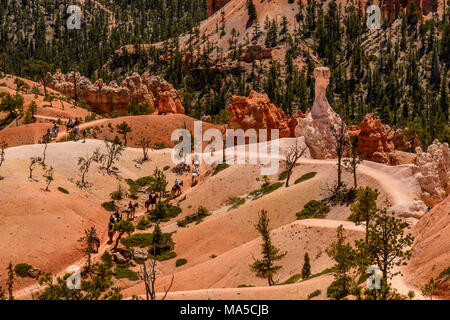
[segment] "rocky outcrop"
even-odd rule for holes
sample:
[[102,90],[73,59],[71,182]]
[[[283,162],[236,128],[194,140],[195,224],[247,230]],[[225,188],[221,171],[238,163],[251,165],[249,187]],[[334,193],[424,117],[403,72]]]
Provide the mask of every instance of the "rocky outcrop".
[[367,114],[359,127],[359,133],[360,143],[358,149],[358,153],[366,160],[394,165],[398,164],[394,154],[393,133],[389,140],[388,135],[392,134],[387,128],[383,126],[380,120],[376,118],[374,114]]
[[406,268],[406,281],[418,288],[422,288],[429,282],[432,277],[434,279],[438,289],[435,295],[442,299],[450,300],[450,274],[444,272],[450,265],[450,197],[448,197],[441,202],[425,214],[412,229],[412,234],[414,237],[414,244],[412,248],[412,257]]
[[212,15],[215,12],[224,7],[227,3],[231,1],[232,0],[208,0],[206,1],[207,7],[208,16]]
[[268,129],[268,137],[270,140],[270,129],[279,129],[279,138],[291,137],[291,130],[289,126],[290,121],[293,121],[283,111],[272,104],[270,100],[266,94],[262,94],[252,90],[249,95],[249,97],[233,96],[231,104],[228,106],[227,110],[232,116],[229,122],[230,128],[240,128],[245,131],[249,129],[262,129]]
[[249,63],[253,61],[253,60],[257,60],[270,59],[272,56],[272,49],[268,48],[265,48],[260,45],[254,44],[253,44],[246,47],[246,51],[240,59],[242,61]]
[[408,9],[410,1],[411,2],[415,3],[416,7],[421,14],[426,15],[431,12],[437,12],[437,0],[379,0],[380,5],[381,15],[383,21],[392,21],[398,17],[404,12]]
[[450,153],[449,146],[446,142],[441,144],[437,139],[428,147],[427,152],[423,152],[420,146],[416,148],[417,157],[415,163],[414,170],[417,176],[418,181],[422,190],[422,198],[425,203],[430,206],[433,206],[442,200],[450,194]]
[[97,80],[93,85],[89,79],[82,76],[77,72],[71,72],[65,75],[58,70],[53,76],[52,88],[62,93],[67,94],[74,98],[85,100],[87,104],[91,106],[95,112],[102,114],[116,111],[125,115],[128,111],[128,105],[133,102],[140,103],[146,102],[155,110],[160,114],[169,113],[184,113],[184,109],[181,102],[181,95],[173,86],[160,77],[144,74],[142,77],[135,73],[131,76],[124,79],[119,86],[114,80],[107,85],[104,84],[102,79]]
[[[331,108],[326,97],[326,89],[329,84],[330,74],[329,68],[325,67],[319,67],[314,70],[315,81],[315,100],[310,113],[304,118],[301,117],[297,118],[297,125],[295,129],[295,136],[299,137],[304,136],[307,145],[311,153],[312,157],[318,159],[333,158],[337,157],[334,134],[341,131],[341,125],[345,125],[340,118]],[[347,135],[345,127],[342,134]]]

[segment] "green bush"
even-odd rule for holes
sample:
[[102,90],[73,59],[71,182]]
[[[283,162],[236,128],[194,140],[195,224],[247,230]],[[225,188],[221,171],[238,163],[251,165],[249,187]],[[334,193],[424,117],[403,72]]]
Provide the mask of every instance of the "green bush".
[[117,279],[127,278],[128,279],[134,281],[136,281],[140,279],[138,274],[130,269],[125,267],[119,266],[117,266],[114,270],[114,274]]
[[171,166],[167,165],[163,167],[163,170],[166,171],[170,169],[170,167]]
[[238,285],[238,288],[255,287],[256,286],[249,284],[240,284],[242,285]]
[[229,166],[230,168],[230,165],[226,163],[220,163],[222,164],[218,164],[215,168],[213,172],[213,175],[215,175],[224,170],[228,168]]
[[145,230],[150,227],[151,223],[149,220],[144,217],[145,218],[140,219],[137,225],[136,226],[137,229],[140,230]]
[[309,300],[314,297],[319,296],[321,294],[321,290],[318,289],[312,292],[308,295],[307,300]]
[[[343,282],[345,281],[349,284],[352,278],[348,277],[346,278],[348,279],[340,279],[333,281],[327,289],[327,296],[330,298],[334,299],[339,300],[345,297],[349,294],[349,288],[344,289]],[[349,287],[349,285],[346,286]]]
[[289,171],[287,170],[284,171],[279,174],[278,180],[281,181],[285,180],[287,178],[288,174]]
[[302,277],[302,275],[300,274],[295,274],[285,281],[279,284],[282,285],[297,283]]
[[116,210],[117,208],[117,206],[111,201],[107,202],[105,202],[101,205],[105,210],[110,211],[111,211],[111,212]]
[[66,194],[70,194],[68,193],[70,192],[65,189],[61,187],[58,187],[58,190],[63,193]]
[[305,203],[304,209],[297,213],[297,219],[302,220],[300,219],[317,218],[324,218],[326,215],[330,210],[330,208],[322,201],[311,200],[306,205]]
[[310,172],[308,173],[307,173],[303,175],[299,178],[295,180],[294,184],[297,184],[310,179],[314,177],[317,173],[318,172]]
[[25,263],[21,263],[16,265],[15,264],[14,272],[18,275],[23,278],[28,276],[28,271],[32,269],[34,267],[30,265]]
[[[163,261],[171,259],[177,256],[176,252],[172,251],[165,251],[167,252],[163,252],[155,257],[159,261]],[[148,256],[152,257],[151,255]]]
[[201,206],[200,205],[196,213],[185,217],[184,219],[180,220],[177,221],[177,225],[180,227],[184,227],[188,224],[194,222],[197,224],[204,220],[203,219],[211,214],[205,207]]
[[255,200],[264,196],[274,191],[283,186],[284,183],[282,182],[275,182],[277,183],[270,184],[266,186],[264,186],[259,189],[253,191],[248,195],[253,196],[253,200]]
[[183,265],[187,263],[187,260],[182,258],[183,259],[178,259],[176,262],[176,267],[178,267]]
[[450,265],[449,267],[441,272],[438,278],[441,278],[450,279]]
[[242,205],[246,202],[246,198],[234,197],[230,199],[229,199],[227,203],[230,207],[231,206],[229,210],[235,209],[236,208]]
[[106,251],[102,254],[101,259],[105,265],[109,268],[111,268],[113,265],[113,260],[112,255]]
[[129,248],[134,247],[139,247],[141,248],[150,246],[152,244],[153,234],[151,233],[137,233],[131,235],[126,238],[122,238],[120,241],[123,245]]

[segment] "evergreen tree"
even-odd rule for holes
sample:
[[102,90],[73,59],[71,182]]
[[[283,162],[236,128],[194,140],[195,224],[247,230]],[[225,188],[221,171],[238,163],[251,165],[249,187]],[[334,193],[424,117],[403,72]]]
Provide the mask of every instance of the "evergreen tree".
[[269,286],[275,285],[274,275],[283,267],[275,265],[275,262],[282,259],[286,254],[286,252],[280,254],[280,249],[276,248],[272,243],[269,227],[269,219],[267,215],[267,211],[262,210],[259,216],[259,222],[255,227],[262,237],[263,243],[261,252],[263,256],[262,260],[257,260],[252,264],[250,265],[250,269],[255,272],[258,277],[267,278]]
[[307,278],[311,275],[311,269],[309,257],[308,253],[306,252],[304,256],[304,263],[302,269],[302,279],[306,279]]

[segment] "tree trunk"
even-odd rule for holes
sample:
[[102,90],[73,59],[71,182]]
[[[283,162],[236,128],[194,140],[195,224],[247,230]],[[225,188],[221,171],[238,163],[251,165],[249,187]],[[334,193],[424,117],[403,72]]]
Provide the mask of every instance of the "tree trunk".
[[289,182],[291,175],[292,168],[290,168],[289,170],[288,168],[288,173],[286,181],[285,187],[288,187],[289,186]]
[[120,232],[116,240],[116,242],[112,250],[116,250],[118,246],[120,240],[123,234],[123,232]]

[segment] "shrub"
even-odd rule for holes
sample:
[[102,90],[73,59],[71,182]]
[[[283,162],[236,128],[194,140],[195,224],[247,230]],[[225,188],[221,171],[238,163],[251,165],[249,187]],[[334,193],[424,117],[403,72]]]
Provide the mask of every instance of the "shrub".
[[294,275],[285,281],[279,284],[282,285],[297,283],[301,278],[301,274],[296,274]]
[[105,202],[101,205],[105,210],[110,211],[115,211],[117,208],[117,206],[111,201],[107,202]]
[[185,259],[178,259],[176,262],[176,267],[182,266],[183,265],[187,263],[187,260]]
[[[327,289],[327,296],[330,298],[334,299],[339,300],[345,297],[349,294],[349,288],[344,289],[343,283],[344,279],[339,279],[334,281],[333,281]],[[349,277],[347,277],[346,283],[349,283],[352,279]]]
[[211,214],[205,207],[201,206],[198,207],[197,213],[187,216],[183,219],[177,221],[177,225],[180,227],[184,227],[188,224],[194,222],[197,224],[204,220],[203,219]]
[[229,210],[235,209],[236,208],[242,205],[246,202],[246,198],[234,197],[230,199],[229,199],[227,203],[227,204],[231,206]]
[[310,172],[308,173],[307,173],[303,175],[299,178],[295,180],[294,184],[297,184],[310,179],[314,177],[317,173],[318,172]]
[[256,287],[254,285],[248,284],[241,284],[240,286],[239,284],[237,288],[241,288],[252,287]]
[[322,201],[311,200],[306,205],[305,203],[304,209],[297,213],[297,219],[302,220],[300,219],[317,218],[324,218],[326,215],[330,210],[330,208]]
[[449,267],[441,272],[438,278],[441,278],[450,279],[450,265]]
[[105,265],[109,268],[111,268],[113,265],[113,260],[112,256],[109,252],[105,251],[101,257],[101,259]]
[[166,171],[170,169],[170,167],[171,166],[167,165],[163,167],[163,170]]
[[287,170],[284,171],[279,174],[278,180],[281,181],[285,180],[287,178],[289,171]]
[[28,276],[28,271],[32,269],[34,267],[30,265],[25,263],[21,263],[16,265],[15,266],[14,270],[16,274],[23,278]]
[[130,269],[126,267],[121,266],[117,266],[114,270],[114,274],[117,279],[127,278],[128,279],[134,281],[136,281],[140,279],[138,274]]
[[215,168],[212,175],[215,175],[224,170],[228,168],[229,166],[230,168],[230,165],[226,163],[220,163],[222,164],[218,164]]
[[68,191],[62,187],[58,187],[57,189],[61,192],[65,194],[69,194],[69,191]]
[[150,227],[151,223],[149,220],[144,217],[145,218],[140,219],[136,227],[139,230],[144,230]]
[[132,247],[139,247],[141,248],[150,246],[152,244],[153,234],[151,233],[138,233],[131,235],[126,238],[121,239],[120,242],[125,246],[129,248]]
[[[171,259],[177,256],[177,254],[173,251],[165,251],[167,252],[163,252],[155,257],[159,261],[163,261]],[[151,255],[148,256],[152,257]]]
[[278,182],[264,186],[259,189],[255,190],[250,193],[251,196],[253,196],[253,200],[255,200],[274,191],[283,186],[284,183],[282,182]]
[[319,296],[321,294],[321,290],[318,289],[312,292],[308,295],[307,300],[309,300],[314,297]]

